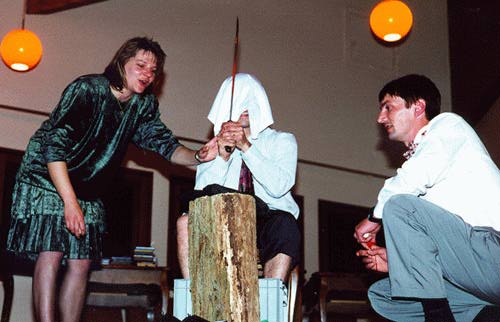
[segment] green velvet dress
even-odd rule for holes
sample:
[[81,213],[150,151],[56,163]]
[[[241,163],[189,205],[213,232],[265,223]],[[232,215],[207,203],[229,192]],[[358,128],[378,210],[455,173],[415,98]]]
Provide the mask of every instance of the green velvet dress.
[[[142,148],[156,152],[169,161],[174,151],[180,144],[160,119],[157,99],[153,94],[135,95],[126,103],[119,103],[112,93],[107,79],[101,75],[86,75],[77,79],[66,88],[56,108],[30,139],[19,170],[16,177],[11,213],[12,219],[7,242],[8,250],[24,257],[35,259],[40,251],[59,251],[64,253],[64,258],[75,259],[98,259],[101,255],[102,235],[105,229],[105,216],[103,204],[99,198],[102,192],[112,188],[110,184],[124,157],[128,144],[132,142]],[[86,234],[78,239],[65,228],[64,206],[49,176],[47,162],[66,161],[69,176],[83,212],[86,228]]]

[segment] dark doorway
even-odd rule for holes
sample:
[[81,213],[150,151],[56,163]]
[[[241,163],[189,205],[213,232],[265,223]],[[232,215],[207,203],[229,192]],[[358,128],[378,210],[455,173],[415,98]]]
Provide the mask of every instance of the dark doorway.
[[[319,224],[319,264],[321,272],[331,272],[354,273],[367,272],[361,261],[354,253],[361,247],[353,237],[355,227],[362,219],[366,218],[370,210],[369,208],[324,200],[319,200],[318,204]],[[377,244],[383,245],[383,237],[380,232],[377,237]]]

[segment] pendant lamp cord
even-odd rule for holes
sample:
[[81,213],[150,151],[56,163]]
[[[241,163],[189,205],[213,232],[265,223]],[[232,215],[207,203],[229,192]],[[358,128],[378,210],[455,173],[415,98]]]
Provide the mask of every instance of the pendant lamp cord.
[[25,19],[27,4],[27,0],[24,0],[23,3],[23,9],[22,16],[21,29],[25,30]]

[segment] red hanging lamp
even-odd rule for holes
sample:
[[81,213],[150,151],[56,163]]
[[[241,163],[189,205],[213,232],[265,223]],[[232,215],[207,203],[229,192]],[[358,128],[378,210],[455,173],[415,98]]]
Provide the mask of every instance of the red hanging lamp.
[[26,5],[26,0],[24,2],[21,29],[13,29],[5,35],[0,44],[0,54],[3,61],[11,70],[22,72],[32,70],[40,62],[43,50],[41,41],[35,33],[29,30],[24,28],[25,23]]
[[376,5],[372,10],[370,16],[370,25],[371,29],[376,36],[382,40],[388,42],[395,42],[400,40],[408,34],[413,24],[413,16],[411,10],[403,1],[395,0],[383,0]]

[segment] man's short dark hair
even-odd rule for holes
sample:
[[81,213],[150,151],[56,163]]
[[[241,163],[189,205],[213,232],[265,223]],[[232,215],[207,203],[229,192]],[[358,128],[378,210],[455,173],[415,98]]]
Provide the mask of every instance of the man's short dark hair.
[[113,58],[104,71],[104,76],[109,80],[112,87],[121,91],[126,84],[124,67],[127,61],[132,58],[141,50],[152,53],[156,59],[156,65],[155,80],[143,93],[150,93],[155,85],[156,86],[160,78],[159,77],[163,71],[164,64],[166,55],[159,44],[155,41],[146,37],[136,37],[128,40],[118,49]]
[[385,96],[385,95],[396,96],[400,97],[406,101],[406,106],[408,107],[412,104],[416,103],[419,99],[423,99],[426,103],[426,109],[425,111],[427,119],[430,120],[440,113],[441,99],[441,95],[435,84],[428,78],[426,76],[414,74],[410,74],[391,81],[385,85],[379,93],[379,102],[381,102]]

